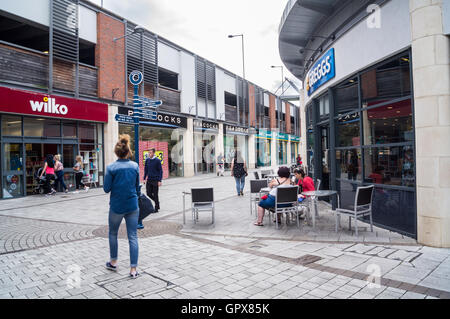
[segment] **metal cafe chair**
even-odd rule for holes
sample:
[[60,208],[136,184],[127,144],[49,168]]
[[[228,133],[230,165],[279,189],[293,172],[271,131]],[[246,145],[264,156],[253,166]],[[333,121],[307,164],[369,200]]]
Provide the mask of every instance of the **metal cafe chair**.
[[261,178],[263,179],[267,178],[268,175],[270,175],[274,174],[273,170],[262,170],[261,173]]
[[212,211],[212,224],[214,224],[215,220],[214,216],[215,212],[214,193],[213,188],[196,188],[191,190],[191,196],[192,200],[191,204],[192,214],[194,224],[196,224],[198,220],[198,215],[199,211]]
[[257,210],[257,204],[261,199],[261,189],[264,188],[268,187],[268,181],[269,180],[266,179],[262,180],[251,180],[250,183],[250,213],[252,216],[253,212],[253,206],[255,209],[256,212]]
[[258,172],[255,171],[254,174],[254,176],[256,180],[260,180],[260,178]]
[[[358,237],[358,227],[357,222],[359,217],[363,217],[369,215],[370,219],[371,232],[373,232],[372,207],[373,194],[374,190],[374,185],[363,187],[358,187],[356,192],[355,201],[353,208],[353,210],[350,210],[341,208],[337,208],[334,212],[336,215],[336,232],[338,232],[338,224],[340,228],[340,219],[341,215],[349,217],[349,230],[351,230],[351,218],[355,218],[355,232]],[[338,207],[341,205],[338,201]]]
[[300,228],[299,213],[299,208],[298,210],[299,205],[298,198],[299,186],[291,186],[287,187],[277,187],[277,194],[275,204],[275,208],[269,210],[269,219],[271,219],[271,215],[274,214],[276,218],[276,226],[278,230],[278,214],[286,214],[286,225],[288,220],[288,215],[295,214],[297,222],[297,227]]

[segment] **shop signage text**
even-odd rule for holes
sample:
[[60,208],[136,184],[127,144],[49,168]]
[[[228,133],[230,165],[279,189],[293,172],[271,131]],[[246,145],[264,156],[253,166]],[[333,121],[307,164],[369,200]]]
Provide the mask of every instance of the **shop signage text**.
[[218,130],[219,128],[219,124],[217,123],[205,121],[198,120],[194,120],[194,129],[198,129],[205,130],[209,129],[212,130]]
[[[186,117],[167,114],[160,112],[158,112],[156,119],[156,120],[143,123],[143,125],[148,124],[152,124],[150,123],[154,122],[156,126],[158,123],[165,124],[173,125],[182,128],[187,128],[187,119]],[[132,109],[128,109],[123,107],[119,107],[119,114],[127,115],[132,117],[134,115],[134,111]],[[141,122],[146,120],[141,118]]]
[[320,87],[330,80],[334,78],[336,74],[335,65],[335,52],[333,47],[315,64],[308,73],[306,77],[306,89],[309,97]]
[[236,133],[249,134],[249,128],[243,127],[234,126],[230,125],[224,125],[224,134],[231,133]]
[[47,117],[102,122],[108,122],[108,109],[107,104],[81,100],[58,96],[50,95],[28,91],[0,87],[0,111],[1,112]]

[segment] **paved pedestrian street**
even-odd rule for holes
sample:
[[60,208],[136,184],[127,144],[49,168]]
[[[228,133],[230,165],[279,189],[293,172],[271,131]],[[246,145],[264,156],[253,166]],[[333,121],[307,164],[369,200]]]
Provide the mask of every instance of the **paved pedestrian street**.
[[[247,181],[245,197],[235,196],[234,180],[230,176],[221,178],[211,175],[204,175],[191,178],[173,179],[164,182],[160,191],[161,212],[150,216],[144,223],[145,229],[139,231],[139,270],[142,276],[135,280],[128,279],[129,265],[128,245],[124,224],[119,233],[119,263],[117,272],[110,272],[103,267],[109,256],[107,220],[109,195],[104,194],[101,188],[75,194],[61,194],[51,197],[31,197],[2,201],[0,205],[0,298],[42,298],[99,299],[103,298],[186,299],[287,299],[368,299],[399,299],[450,298],[450,249],[440,249],[420,246],[413,239],[375,227],[373,234],[367,224],[359,225],[360,234],[358,238],[344,226],[336,235],[334,231],[334,219],[325,203],[320,203],[320,214],[315,231],[303,220],[299,230],[295,222],[277,229],[266,216],[263,227],[254,227],[255,213],[251,216]],[[183,191],[211,185],[215,189],[216,217],[215,224],[211,226],[211,213],[200,211],[199,222],[194,225],[190,211],[190,198],[186,196],[186,224],[183,225]]]

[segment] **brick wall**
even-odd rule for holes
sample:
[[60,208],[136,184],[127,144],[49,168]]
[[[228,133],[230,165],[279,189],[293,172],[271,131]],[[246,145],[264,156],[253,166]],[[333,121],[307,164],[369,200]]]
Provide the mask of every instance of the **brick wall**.
[[[96,62],[98,69],[98,97],[101,98],[123,102],[125,101],[125,43],[125,39],[121,39],[114,42],[113,39],[124,35],[125,27],[123,23],[102,13],[97,13],[97,29]],[[119,88],[115,94],[113,99],[113,90]]]
[[291,121],[290,104],[286,102],[285,101],[286,115],[286,130],[288,134],[290,134],[292,133],[291,126]]
[[269,94],[269,108],[270,126],[271,130],[275,130],[278,127],[276,119],[276,103],[275,96],[271,94]]

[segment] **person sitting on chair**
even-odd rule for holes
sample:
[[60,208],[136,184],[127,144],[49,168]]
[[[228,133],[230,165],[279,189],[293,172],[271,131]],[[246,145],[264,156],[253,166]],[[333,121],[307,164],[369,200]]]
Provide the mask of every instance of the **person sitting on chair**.
[[[266,208],[267,210],[275,208],[277,192],[277,187],[290,187],[291,180],[290,177],[290,172],[289,168],[285,167],[281,167],[278,172],[279,177],[271,181],[269,185],[272,189],[266,199],[261,200],[258,206],[258,217],[257,222],[254,223],[255,226],[264,226],[263,221]],[[279,217],[278,219],[279,223],[280,221]]]

